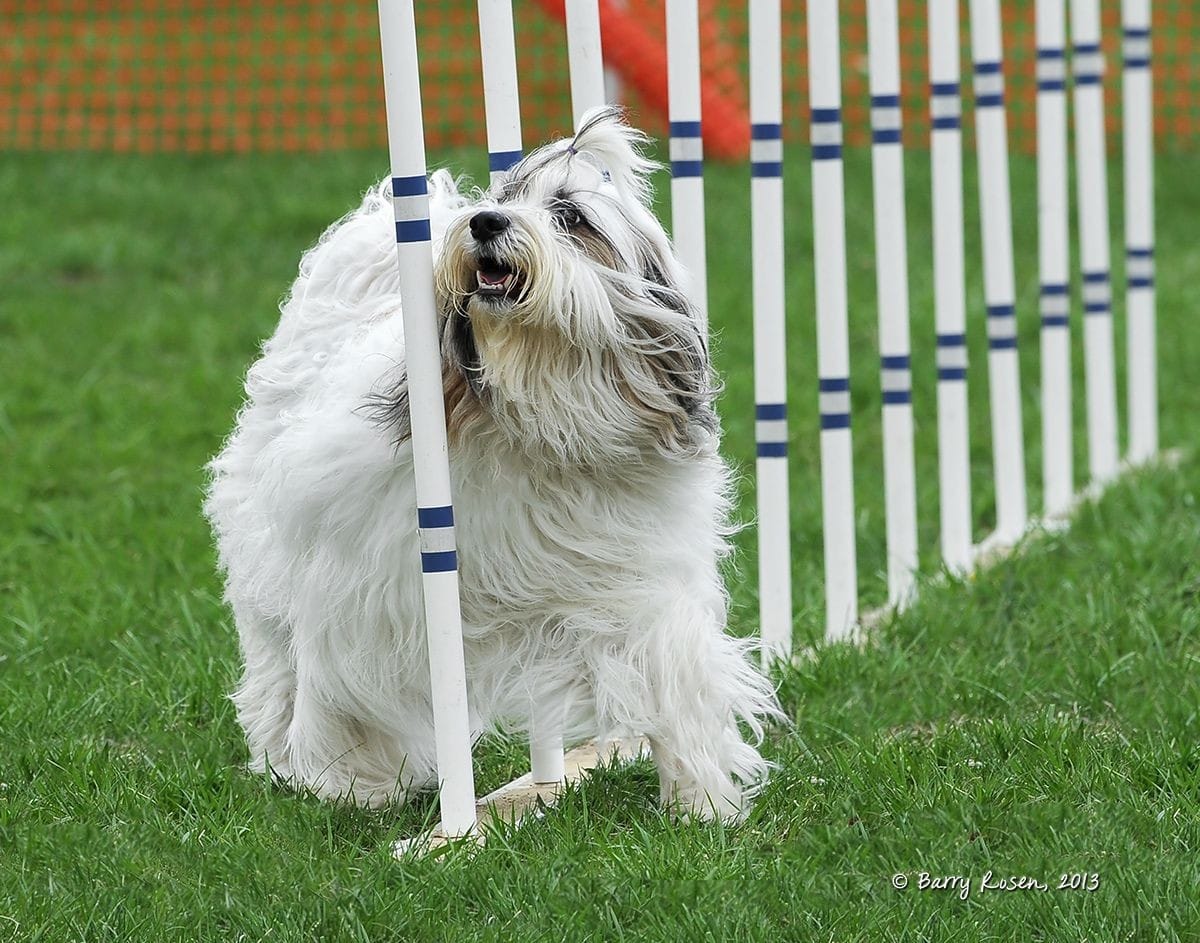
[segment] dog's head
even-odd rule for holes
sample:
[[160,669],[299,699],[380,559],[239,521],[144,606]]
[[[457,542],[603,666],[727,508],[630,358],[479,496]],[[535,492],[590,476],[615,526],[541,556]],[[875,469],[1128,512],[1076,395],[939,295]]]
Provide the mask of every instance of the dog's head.
[[499,179],[448,227],[436,268],[437,292],[443,323],[443,351],[447,364],[448,417],[452,433],[485,414],[512,439],[570,463],[602,462],[644,450],[649,445],[668,455],[691,451],[716,430],[711,405],[713,391],[705,338],[683,288],[683,274],[663,230],[650,209],[649,173],[657,167],[640,152],[646,137],[624,123],[618,109],[597,109],[584,118],[575,137],[533,151]]

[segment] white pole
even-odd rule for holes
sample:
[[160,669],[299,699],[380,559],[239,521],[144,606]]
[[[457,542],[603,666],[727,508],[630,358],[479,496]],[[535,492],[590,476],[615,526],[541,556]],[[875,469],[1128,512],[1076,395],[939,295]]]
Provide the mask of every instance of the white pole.
[[[616,104],[621,103],[623,96],[623,86],[621,74],[614,67],[606,67],[604,71],[606,101]],[[625,10],[627,6],[627,0],[610,0],[610,6],[619,10]]]
[[762,655],[764,664],[774,657],[788,658],[792,645],[792,617],[790,527],[787,446],[785,306],[782,157],[781,20],[780,0],[756,0],[749,9],[752,248],[755,401],[757,442],[756,485],[758,533],[759,599]]
[[838,0],[813,0],[808,7],[809,92],[811,112],[812,175],[818,363],[827,640],[834,641],[857,637],[857,578],[850,417],[845,231],[843,185]]
[[666,14],[672,208],[672,238],[680,259],[691,278],[691,297],[700,314],[703,324],[707,325],[707,292],[702,132],[701,127],[701,80],[699,39],[698,0],[666,0]]
[[493,180],[522,158],[522,146],[513,15],[511,0],[478,0],[478,10],[489,168]]
[[1070,338],[1068,166],[1065,79],[1065,0],[1036,0],[1038,217],[1041,341],[1042,422],[1044,507],[1046,517],[1060,516],[1069,510],[1074,495],[1072,434]]
[[897,0],[868,0],[869,61],[873,144],[872,149],[877,286],[883,411],[888,598],[890,604],[901,608],[913,595],[918,560],[909,331],[909,311],[903,153],[902,144]]
[[965,319],[964,240],[959,45],[959,13],[957,0],[929,0],[928,11],[929,30],[932,190],[934,257],[938,432],[941,550],[944,564],[951,573],[964,574],[971,568],[973,555]]
[[442,827],[445,834],[459,837],[475,827],[475,800],[454,530],[442,386],[442,372],[433,285],[432,253],[413,0],[379,0],[379,12],[398,262],[401,281],[402,311],[420,541],[425,615],[429,654]]
[[1152,458],[1158,450],[1158,423],[1154,267],[1153,147],[1151,45],[1150,34],[1150,0],[1122,0],[1122,16],[1124,29],[1123,128],[1127,311],[1129,458],[1137,464]]
[[971,0],[971,40],[975,76],[976,134],[984,272],[984,288],[989,344],[988,367],[997,516],[996,537],[1003,543],[1015,542],[1024,532],[1027,517],[1012,248],[1011,211],[999,0]]
[[585,112],[592,108],[605,105],[606,99],[598,0],[566,0],[565,8],[573,121],[577,129]]
[[[478,0],[478,10],[489,162],[492,180],[512,167],[522,157],[522,147],[513,16],[511,0]],[[536,783],[560,782],[565,775],[561,729],[544,729],[535,720],[538,711],[531,709],[530,738],[531,776]]]
[[1074,103],[1077,195],[1084,310],[1085,387],[1090,478],[1096,483],[1111,480],[1118,472],[1117,420],[1114,347],[1111,304],[1109,226],[1102,75],[1103,59],[1100,49],[1100,17],[1098,0],[1071,0],[1072,61],[1075,80]]

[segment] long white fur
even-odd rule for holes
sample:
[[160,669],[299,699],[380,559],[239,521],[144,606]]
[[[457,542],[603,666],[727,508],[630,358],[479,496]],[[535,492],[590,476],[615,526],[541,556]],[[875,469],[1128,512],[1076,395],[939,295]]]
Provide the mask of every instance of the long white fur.
[[[540,150],[515,172],[523,187],[467,198],[444,171],[433,175],[430,195],[440,304],[468,315],[480,353],[462,427],[450,447],[472,729],[529,729],[531,703],[547,728],[566,710],[568,739],[634,731],[651,739],[665,803],[700,816],[738,817],[769,768],[757,749],[762,719],[778,713],[771,686],[749,662],[749,645],[725,633],[727,598],[717,565],[727,552],[728,470],[718,453],[718,430],[703,416],[711,391],[693,416],[678,408],[671,373],[647,366],[689,337],[704,351],[690,309],[679,304],[684,276],[649,208],[648,162],[639,154],[640,135],[608,112],[591,116],[576,139]],[[234,699],[254,767],[322,795],[378,805],[436,781],[411,453],[399,397],[391,425],[367,406],[402,390],[404,352],[390,198],[385,180],[305,254],[278,326],[246,378],[247,400],[221,453],[212,462],[206,512],[213,526],[246,666]],[[526,274],[526,295],[505,308],[474,300],[470,218],[482,208],[500,208],[514,220],[503,250]],[[571,192],[610,248],[597,257],[557,228],[550,204],[561,192]],[[637,270],[649,257],[661,271],[661,292]]]

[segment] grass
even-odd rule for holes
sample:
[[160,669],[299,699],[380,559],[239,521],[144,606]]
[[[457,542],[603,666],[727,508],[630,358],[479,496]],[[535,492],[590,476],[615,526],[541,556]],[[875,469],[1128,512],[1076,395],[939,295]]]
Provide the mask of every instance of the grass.
[[[0,494],[0,940],[896,940],[1180,940],[1200,938],[1200,635],[1200,465],[1142,472],[1082,511],[1072,531],[1044,538],[975,581],[928,587],[916,608],[887,624],[867,650],[831,649],[779,679],[793,728],[773,730],[767,748],[780,770],[741,829],[676,824],[659,813],[649,764],[608,771],[567,795],[558,811],[469,855],[395,863],[387,848],[436,813],[432,799],[380,813],[297,798],[239,770],[245,749],[226,695],[238,671],[235,633],[220,600],[208,534],[198,512],[203,466],[230,427],[242,376],[306,245],[384,169],[377,154],[238,159],[4,154],[0,166],[0,436],[4,465]],[[799,159],[787,165],[796,639],[805,645],[823,630],[808,171]],[[853,151],[846,162],[861,595],[868,604],[883,600],[883,521],[868,158]],[[745,169],[714,166],[708,172],[712,304],[729,457],[744,471],[742,517],[748,518],[753,449]],[[1191,295],[1200,271],[1194,228],[1200,185],[1190,157],[1160,161],[1159,282],[1163,442],[1193,445],[1200,390],[1190,378],[1200,354]],[[928,573],[936,571],[936,488],[928,176],[925,154],[909,156],[913,335],[922,541]],[[1014,157],[1015,221],[1031,508],[1040,506],[1033,165]],[[970,283],[975,532],[985,535],[993,516],[979,272]],[[743,533],[732,578],[734,631],[755,631],[753,532]],[[522,746],[501,741],[480,750],[479,788],[492,788],[522,770]],[[1050,890],[979,894],[987,870],[1047,880]],[[920,872],[973,877],[972,896],[916,889]],[[1095,892],[1056,890],[1060,873],[1099,874]],[[977,269],[976,220],[968,220],[968,255]]]

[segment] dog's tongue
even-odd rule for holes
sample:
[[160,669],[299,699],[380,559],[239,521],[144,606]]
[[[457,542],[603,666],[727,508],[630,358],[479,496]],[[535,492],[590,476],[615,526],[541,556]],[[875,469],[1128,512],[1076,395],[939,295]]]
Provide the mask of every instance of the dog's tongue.
[[498,272],[493,275],[481,270],[479,273],[479,277],[482,282],[489,285],[499,285],[504,283],[508,277],[508,273]]

